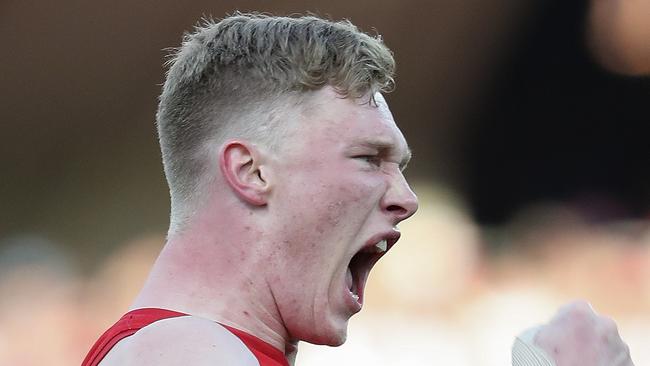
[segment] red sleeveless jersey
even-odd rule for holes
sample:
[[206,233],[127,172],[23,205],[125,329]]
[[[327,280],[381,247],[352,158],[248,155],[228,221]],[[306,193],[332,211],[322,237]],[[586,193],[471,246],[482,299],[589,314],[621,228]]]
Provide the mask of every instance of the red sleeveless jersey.
[[[106,355],[118,342],[127,337],[132,335],[142,328],[159,320],[176,317],[187,316],[187,314],[164,309],[150,308],[138,309],[128,312],[103,334],[92,347],[80,366],[97,366]],[[251,351],[258,361],[260,366],[288,366],[288,362],[282,352],[264,341],[241,330],[227,326],[222,325],[241,340],[247,348]]]

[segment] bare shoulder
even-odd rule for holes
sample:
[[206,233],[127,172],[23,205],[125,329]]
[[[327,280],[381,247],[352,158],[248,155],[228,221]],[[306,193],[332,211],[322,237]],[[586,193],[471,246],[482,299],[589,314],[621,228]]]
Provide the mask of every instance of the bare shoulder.
[[132,336],[120,341],[108,354],[99,366],[126,366],[135,365],[142,366],[157,365],[161,366],[170,365],[199,366],[229,365],[238,366],[259,366],[258,362],[251,352],[238,338],[223,327],[212,321],[195,317],[185,316],[157,321],[142,329]]

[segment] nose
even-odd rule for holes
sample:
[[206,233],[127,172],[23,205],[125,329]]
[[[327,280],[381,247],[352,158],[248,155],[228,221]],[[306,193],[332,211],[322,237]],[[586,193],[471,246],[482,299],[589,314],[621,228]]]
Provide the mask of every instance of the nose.
[[382,209],[393,217],[395,221],[395,225],[413,215],[418,210],[418,201],[417,197],[410,187],[401,171],[399,171],[393,175],[382,201]]

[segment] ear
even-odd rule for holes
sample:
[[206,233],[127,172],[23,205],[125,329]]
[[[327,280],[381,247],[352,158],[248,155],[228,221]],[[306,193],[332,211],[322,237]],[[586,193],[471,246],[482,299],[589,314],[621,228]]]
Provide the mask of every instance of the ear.
[[237,195],[243,200],[248,203],[257,206],[261,206],[266,205],[270,186],[264,177],[260,152],[251,144],[245,141],[230,140],[226,142],[222,147],[219,158],[220,169],[226,181]]

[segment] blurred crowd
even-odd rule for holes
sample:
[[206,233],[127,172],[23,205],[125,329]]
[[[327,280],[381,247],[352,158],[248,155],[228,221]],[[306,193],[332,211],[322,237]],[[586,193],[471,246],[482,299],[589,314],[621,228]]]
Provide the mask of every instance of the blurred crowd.
[[[514,336],[525,328],[548,320],[559,305],[576,298],[589,300],[597,311],[614,317],[619,324],[622,336],[630,345],[633,358],[637,365],[650,364],[650,342],[647,337],[650,319],[650,221],[619,222],[596,225],[582,219],[581,214],[569,207],[544,205],[526,210],[505,226],[497,228],[480,227],[472,222],[461,202],[446,191],[419,183],[416,188],[421,199],[421,212],[401,227],[403,239],[376,267],[370,279],[364,311],[352,319],[348,343],[338,349],[302,344],[297,363],[307,365],[354,364],[356,359],[364,364],[387,365],[424,365],[441,364],[456,366],[509,364],[509,348]],[[164,241],[163,233],[127,241],[89,273],[75,269],[75,253],[66,253],[57,245],[37,236],[4,238],[0,255],[0,365],[25,366],[48,364],[53,366],[78,364],[96,338],[128,308]]]

